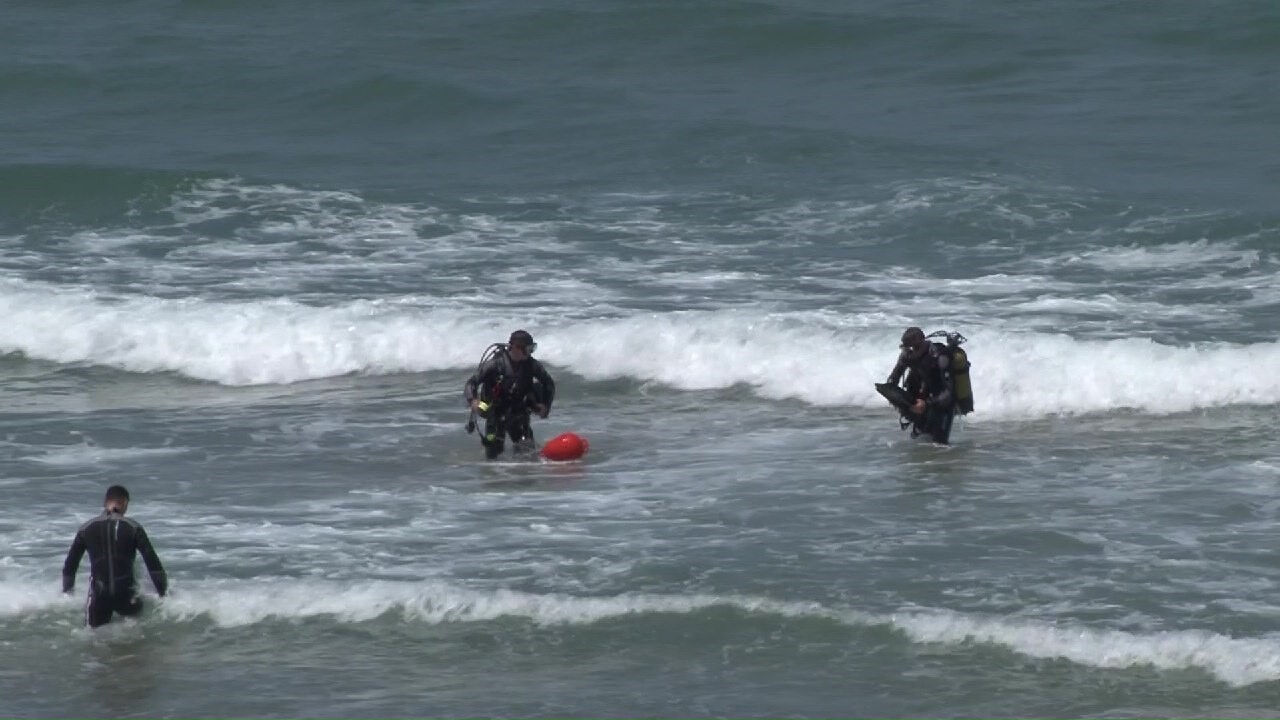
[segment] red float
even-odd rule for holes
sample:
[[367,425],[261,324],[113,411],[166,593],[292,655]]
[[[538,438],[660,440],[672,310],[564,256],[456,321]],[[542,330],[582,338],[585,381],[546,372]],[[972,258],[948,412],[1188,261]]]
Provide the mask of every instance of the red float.
[[589,445],[586,439],[572,432],[565,432],[548,441],[541,450],[541,456],[547,460],[556,461],[566,461],[579,459],[587,453]]

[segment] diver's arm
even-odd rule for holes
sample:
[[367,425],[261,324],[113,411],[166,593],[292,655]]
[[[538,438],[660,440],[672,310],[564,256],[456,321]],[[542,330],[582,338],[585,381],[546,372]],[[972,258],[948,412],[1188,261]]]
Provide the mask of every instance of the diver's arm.
[[62,574],[63,593],[70,593],[74,588],[75,578],[81,558],[86,550],[86,545],[81,532],[77,533],[65,559]]
[[168,585],[166,573],[145,531],[141,526],[137,526],[135,539],[137,547],[142,556],[150,577],[158,595],[162,597],[166,595]]
[[886,382],[891,385],[897,386],[903,375],[908,368],[908,364],[905,351],[902,351]]
[[553,379],[545,369],[541,362],[538,362],[534,368],[536,377],[543,387],[543,392],[544,406],[542,410],[543,416],[550,411],[555,395],[555,383]]
[[497,364],[496,359],[491,358],[481,365],[473,375],[469,377],[464,386],[464,398],[469,405],[473,405],[478,399],[478,388],[489,381],[493,373],[496,372]]

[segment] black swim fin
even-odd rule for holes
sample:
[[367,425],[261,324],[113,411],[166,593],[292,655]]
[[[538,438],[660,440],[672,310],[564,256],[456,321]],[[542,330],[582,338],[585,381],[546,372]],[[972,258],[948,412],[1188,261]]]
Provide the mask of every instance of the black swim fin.
[[910,418],[915,418],[919,416],[912,409],[914,402],[913,398],[904,390],[900,386],[889,383],[876,383],[875,387],[878,393],[882,395],[894,407],[903,415]]

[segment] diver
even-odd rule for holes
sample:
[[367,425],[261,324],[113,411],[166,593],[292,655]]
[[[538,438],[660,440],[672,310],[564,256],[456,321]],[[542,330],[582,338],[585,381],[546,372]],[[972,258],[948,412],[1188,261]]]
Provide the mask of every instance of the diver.
[[911,405],[898,408],[913,427],[912,437],[922,434],[929,435],[935,443],[948,444],[956,407],[956,398],[951,351],[946,344],[929,342],[921,328],[910,327],[902,334],[899,358],[885,384],[897,388],[905,373],[905,391]]
[[113,485],[106,490],[103,513],[80,527],[65,560],[62,573],[63,593],[70,593],[74,588],[76,573],[83,554],[87,551],[90,559],[91,582],[86,607],[86,623],[90,628],[109,623],[114,613],[124,616],[135,616],[143,609],[134,575],[134,565],[137,553],[141,553],[153,584],[159,596],[165,596],[168,588],[167,576],[155,551],[141,525],[131,519],[123,518],[129,503],[129,493],[123,486]]
[[516,329],[505,344],[498,343],[488,347],[476,371],[465,383],[464,396],[472,412],[472,418],[467,425],[468,432],[474,431],[476,414],[485,420],[481,439],[487,459],[494,459],[503,452],[506,437],[511,438],[514,452],[523,453],[534,450],[534,439],[530,424],[531,413],[537,413],[540,418],[548,418],[555,393],[555,383],[540,362],[531,356],[537,346],[529,332]]

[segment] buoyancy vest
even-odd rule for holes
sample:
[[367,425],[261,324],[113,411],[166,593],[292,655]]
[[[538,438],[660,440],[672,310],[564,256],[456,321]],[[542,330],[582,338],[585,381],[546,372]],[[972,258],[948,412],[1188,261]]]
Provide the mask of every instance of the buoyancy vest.
[[525,361],[521,366],[517,366],[503,348],[494,357],[495,371],[487,383],[482,379],[478,392],[479,397],[489,405],[498,408],[501,412],[516,411],[524,411],[531,405],[537,403],[546,403],[544,390],[533,373],[532,359]]

